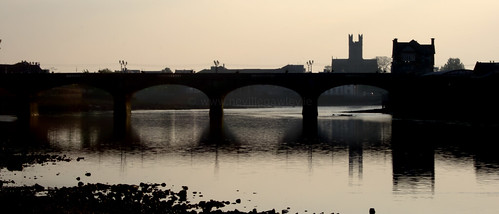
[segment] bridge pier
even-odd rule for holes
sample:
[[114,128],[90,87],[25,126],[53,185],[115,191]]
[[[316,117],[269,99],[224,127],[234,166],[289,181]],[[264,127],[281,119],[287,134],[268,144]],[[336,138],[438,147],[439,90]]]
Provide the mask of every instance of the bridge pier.
[[125,124],[129,122],[131,115],[131,99],[132,95],[127,93],[122,93],[124,94],[113,94],[114,104],[113,109],[113,113],[115,122],[120,122]]
[[36,100],[36,95],[28,94],[30,95],[18,95],[17,100],[17,105],[16,114],[19,119],[30,119],[30,118],[39,116],[38,105],[37,101]]
[[209,97],[210,109],[209,113],[210,119],[210,123],[213,124],[221,124],[223,120],[223,107],[225,95],[213,95]]
[[318,96],[302,96],[302,112],[303,120],[306,121],[317,121],[318,111]]
[[307,96],[302,96],[302,112],[303,120],[302,118],[303,124],[302,122],[303,128],[303,137],[309,138],[313,138],[317,137],[318,129],[318,123],[317,119],[318,115],[318,99],[319,95],[305,95]]

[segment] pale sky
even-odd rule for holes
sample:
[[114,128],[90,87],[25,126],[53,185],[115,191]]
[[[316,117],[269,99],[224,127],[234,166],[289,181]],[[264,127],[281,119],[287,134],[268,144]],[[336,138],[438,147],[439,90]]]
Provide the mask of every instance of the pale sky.
[[278,68],[288,64],[304,64],[309,60],[314,60],[314,71],[318,71],[331,64],[331,58],[348,58],[348,34],[364,34],[364,58],[369,59],[378,56],[391,56],[393,38],[397,38],[402,42],[415,40],[422,44],[429,44],[435,37],[436,55],[436,66],[443,66],[449,57],[458,58],[471,70],[477,61],[499,61],[499,1],[495,0],[286,0],[0,0],[0,63],[15,63],[22,60],[40,62],[43,69],[57,68],[56,72],[71,72],[88,69],[92,72],[103,68],[120,69],[119,60],[127,60],[129,69],[160,70],[165,67],[173,69],[193,69],[197,71],[212,66],[215,59],[229,68]]

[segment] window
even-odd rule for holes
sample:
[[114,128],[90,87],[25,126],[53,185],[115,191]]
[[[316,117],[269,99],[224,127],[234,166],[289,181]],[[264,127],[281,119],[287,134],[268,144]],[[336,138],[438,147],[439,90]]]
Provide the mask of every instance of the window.
[[416,61],[416,57],[414,53],[403,53],[402,56],[402,61],[407,62],[412,62]]

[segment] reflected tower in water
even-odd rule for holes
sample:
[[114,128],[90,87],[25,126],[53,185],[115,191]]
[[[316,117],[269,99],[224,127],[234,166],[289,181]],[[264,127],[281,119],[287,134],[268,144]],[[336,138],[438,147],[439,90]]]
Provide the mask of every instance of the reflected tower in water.
[[348,161],[349,167],[349,184],[352,185],[361,185],[363,176],[363,145],[360,143],[356,144],[349,145]]
[[425,129],[409,121],[393,121],[392,146],[393,181],[393,190],[395,193],[400,192],[425,192],[429,191],[433,194],[435,187],[435,152],[432,138],[436,135],[431,135],[424,131]]
[[381,121],[377,119],[372,121],[368,118],[342,117],[333,117],[335,118],[322,119],[318,121],[320,138],[330,143],[335,147],[343,148],[348,150],[348,163],[349,185],[361,185],[362,183],[364,167],[364,153],[365,147],[375,147],[381,150],[388,147],[391,137],[391,117],[387,117],[386,120]]

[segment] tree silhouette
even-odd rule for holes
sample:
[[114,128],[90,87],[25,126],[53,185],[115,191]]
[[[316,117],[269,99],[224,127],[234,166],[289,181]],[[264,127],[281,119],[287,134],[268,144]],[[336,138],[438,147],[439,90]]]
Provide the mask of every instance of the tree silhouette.
[[465,67],[463,63],[461,62],[459,58],[449,58],[446,64],[440,68],[440,71],[447,71],[456,70],[465,69]]
[[390,72],[391,68],[391,64],[392,60],[390,57],[384,56],[379,56],[377,57],[376,57],[378,68],[378,72],[385,73]]
[[97,72],[99,73],[112,73],[112,71],[110,69],[106,68],[104,69],[102,69]]
[[173,73],[171,69],[169,67],[165,67],[162,71],[162,72],[167,73]]

